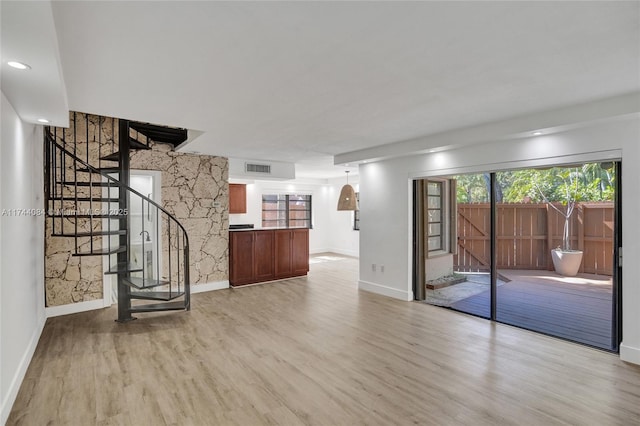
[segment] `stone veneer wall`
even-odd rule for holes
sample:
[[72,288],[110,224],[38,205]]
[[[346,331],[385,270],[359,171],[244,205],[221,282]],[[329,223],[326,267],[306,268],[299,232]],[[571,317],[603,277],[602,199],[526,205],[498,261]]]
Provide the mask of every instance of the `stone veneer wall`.
[[185,228],[189,238],[190,248],[190,276],[192,284],[216,282],[228,280],[228,213],[229,209],[228,182],[228,162],[227,158],[179,153],[171,150],[170,144],[155,144],[150,151],[134,151],[131,156],[131,169],[144,170],[161,170],[161,197],[163,207],[175,217]]
[[[192,285],[228,280],[228,159],[221,157],[177,153],[168,144],[152,144],[153,150],[131,152],[131,169],[161,171],[161,195],[163,207],[180,221],[188,233],[190,245],[190,276]],[[102,256],[78,257],[71,256],[73,249],[73,238],[52,237],[52,218],[46,220],[45,251],[45,282],[47,307],[100,299],[103,297],[103,276]],[[84,157],[88,147],[90,164],[102,167],[116,163],[99,162],[98,158],[117,149],[118,142],[117,137],[118,119],[88,115],[88,129],[85,123],[85,114],[71,112],[70,129],[58,129],[58,140],[71,140],[74,133],[77,141],[77,150]],[[94,238],[94,245],[100,247],[102,243],[100,238]],[[72,221],[65,221],[65,228],[71,230]],[[101,223],[94,223],[94,229],[100,229]],[[83,243],[86,249],[88,242],[87,238]],[[88,224],[82,224],[81,228],[88,228]],[[93,204],[94,209],[100,206]]]

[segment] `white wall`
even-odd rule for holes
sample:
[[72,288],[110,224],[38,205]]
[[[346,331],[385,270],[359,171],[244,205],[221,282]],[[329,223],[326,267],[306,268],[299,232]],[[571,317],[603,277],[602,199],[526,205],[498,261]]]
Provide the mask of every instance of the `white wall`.
[[[261,227],[262,213],[262,194],[312,194],[312,215],[313,227],[310,231],[310,253],[333,252],[353,256],[358,256],[358,232],[352,230],[353,212],[340,212],[336,211],[338,195],[345,180],[339,182],[333,180],[326,183],[312,183],[297,181],[278,182],[274,181],[255,181],[247,184],[247,214],[229,214],[229,224],[241,224],[252,223],[257,228]],[[243,183],[243,181],[231,179],[232,183],[236,182]],[[357,185],[353,186],[357,191]]]
[[453,273],[453,254],[445,254],[425,259],[425,281],[436,280],[436,279],[450,275]]
[[2,403],[1,422],[5,423],[31,359],[45,322],[44,294],[44,215],[14,215],[9,209],[43,209],[42,127],[22,122],[2,92],[1,111],[0,169],[1,174],[0,187],[0,241],[0,399]]
[[[329,251],[345,255],[359,257],[359,242],[360,232],[353,230],[354,213],[350,211],[337,211],[337,203],[342,186],[346,183],[346,179],[342,177],[329,180],[328,193],[330,201],[328,206],[330,226],[331,231],[329,234]],[[349,176],[349,183],[353,186],[355,191],[359,192],[358,176]]]
[[[583,161],[621,157],[623,162],[622,183],[624,246],[623,289],[623,342],[619,353],[623,360],[640,363],[640,283],[637,278],[640,274],[640,228],[635,225],[640,214],[640,198],[637,193],[640,186],[640,174],[637,169],[637,162],[640,157],[640,120],[637,114],[613,120],[594,121],[591,125],[545,136],[505,140],[448,151],[410,156],[360,165],[361,248],[360,253],[360,288],[405,300],[413,299],[411,276],[411,179],[419,177],[474,172],[578,161]],[[385,264],[385,271],[372,271],[372,264]]]
[[[239,158],[229,158],[229,175],[241,179],[249,179],[270,180],[281,179],[291,180],[295,179],[295,163],[273,161],[255,160]],[[245,163],[267,165],[271,166],[271,173],[265,176],[258,173],[249,173],[245,172]]]

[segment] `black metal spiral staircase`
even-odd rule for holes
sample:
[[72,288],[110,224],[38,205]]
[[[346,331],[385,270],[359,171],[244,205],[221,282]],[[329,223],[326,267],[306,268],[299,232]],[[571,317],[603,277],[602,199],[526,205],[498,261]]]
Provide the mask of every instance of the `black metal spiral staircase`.
[[[73,113],[72,118],[72,131],[51,127],[45,128],[45,184],[47,215],[51,221],[52,237],[73,238],[73,256],[103,256],[103,262],[108,264],[105,274],[117,276],[118,310],[118,322],[132,321],[134,313],[180,310],[190,310],[189,244],[186,230],[174,216],[150,198],[130,187],[130,150],[151,150],[150,142],[171,143],[175,146],[187,139],[187,130],[121,120],[111,119],[111,138],[105,142],[102,137],[104,118],[95,115],[93,124],[87,115]],[[89,127],[94,129],[93,140],[89,140]]]

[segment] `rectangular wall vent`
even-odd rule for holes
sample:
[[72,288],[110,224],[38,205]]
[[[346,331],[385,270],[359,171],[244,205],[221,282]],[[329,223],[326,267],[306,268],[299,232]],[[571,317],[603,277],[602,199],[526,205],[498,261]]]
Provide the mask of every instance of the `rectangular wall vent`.
[[245,163],[245,172],[250,173],[254,173],[271,174],[271,165],[267,164]]

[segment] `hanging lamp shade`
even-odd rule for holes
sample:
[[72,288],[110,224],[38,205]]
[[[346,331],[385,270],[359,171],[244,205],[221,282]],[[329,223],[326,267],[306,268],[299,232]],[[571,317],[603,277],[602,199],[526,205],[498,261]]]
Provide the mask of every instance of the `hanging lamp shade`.
[[337,208],[338,211],[353,211],[358,210],[357,202],[355,192],[352,186],[348,184],[348,175],[349,171],[346,171],[347,175],[347,183],[342,187],[339,198]]

